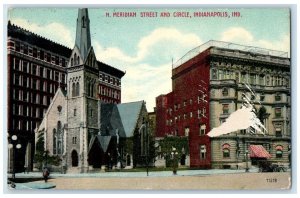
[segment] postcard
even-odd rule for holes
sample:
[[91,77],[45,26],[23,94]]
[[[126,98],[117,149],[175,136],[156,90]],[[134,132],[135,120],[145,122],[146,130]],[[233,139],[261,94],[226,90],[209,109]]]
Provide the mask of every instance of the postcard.
[[7,34],[7,128],[8,132],[7,187],[9,191],[46,189],[59,190],[268,190],[289,190],[291,186],[292,165],[291,94],[291,13],[290,7],[202,7],[200,5],[192,8],[152,7],[87,7],[8,7]]

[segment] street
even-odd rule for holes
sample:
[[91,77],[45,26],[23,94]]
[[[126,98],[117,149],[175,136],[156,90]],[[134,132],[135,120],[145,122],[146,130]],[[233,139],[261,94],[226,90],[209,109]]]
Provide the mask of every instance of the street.
[[55,190],[69,190],[73,189],[84,190],[135,190],[139,189],[148,190],[223,190],[228,189],[241,190],[245,189],[254,190],[261,190],[270,189],[277,190],[290,188],[290,172],[286,172],[282,173],[243,173],[231,174],[209,175],[179,176],[159,177],[140,177],[130,178],[126,177],[96,178],[71,177],[67,178],[59,177],[48,180],[56,185]]

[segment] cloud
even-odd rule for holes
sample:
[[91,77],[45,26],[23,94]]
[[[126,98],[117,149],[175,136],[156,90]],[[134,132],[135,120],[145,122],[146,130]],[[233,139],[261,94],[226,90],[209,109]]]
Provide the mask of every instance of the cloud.
[[[169,60],[170,62],[172,57],[176,57],[177,54],[182,55],[182,53],[186,52],[185,50],[198,46],[202,43],[201,39],[195,34],[189,33],[185,34],[174,28],[158,28],[153,30],[150,34],[140,39],[137,46],[137,53],[133,56],[129,56],[121,50],[115,47],[111,47],[104,49],[100,44],[96,42],[95,46],[95,50],[98,58],[107,62],[114,61],[122,61],[128,63],[135,63],[142,62],[148,57],[153,55],[159,58],[163,55],[167,56],[171,56]],[[165,60],[167,58],[161,57]]]
[[172,57],[176,61],[188,51],[202,43],[201,39],[196,34],[184,33],[174,28],[158,28],[140,39],[136,47],[137,51],[135,55],[131,56],[128,55],[118,47],[112,47],[104,48],[99,42],[95,42],[94,47],[97,59],[102,61],[115,67],[126,71],[126,75],[122,78],[122,102],[128,102],[138,100],[146,100],[148,111],[152,111],[155,104],[155,98],[161,94],[165,94],[171,91],[171,71]]
[[262,39],[258,40],[253,36],[251,32],[242,27],[232,27],[222,32],[220,40],[228,42],[238,43],[239,44],[252,46],[264,48],[272,50],[275,50],[287,52],[290,54],[290,39],[289,35],[284,35],[279,39],[274,41],[268,40],[264,40]]
[[73,48],[75,40],[71,31],[66,27],[62,24],[57,22],[53,22],[48,24],[39,25],[35,23],[31,23],[30,21],[23,19],[17,18],[11,20],[12,23],[25,29],[35,33],[51,40],[68,47]]
[[223,41],[239,43],[249,43],[253,41],[254,39],[251,33],[249,32],[245,29],[241,27],[232,27],[223,32],[222,35],[221,40]]

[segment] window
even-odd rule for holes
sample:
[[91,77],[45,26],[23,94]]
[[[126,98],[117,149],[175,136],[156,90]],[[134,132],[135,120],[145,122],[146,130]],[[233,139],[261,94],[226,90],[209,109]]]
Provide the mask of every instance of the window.
[[230,156],[230,145],[227,143],[226,143],[222,145],[223,157],[224,158],[229,158]]
[[33,57],[36,58],[37,58],[37,48],[33,48]]
[[57,154],[57,148],[56,150],[57,144],[57,136],[56,129],[53,129],[53,154]]
[[74,116],[78,115],[77,114],[77,109],[74,109]]
[[46,60],[47,62],[51,62],[51,55],[52,54],[48,53],[46,55]]
[[40,59],[43,60],[45,59],[44,55],[45,57],[44,52],[44,51],[40,50]]
[[256,75],[254,74],[250,74],[250,84],[256,84]]
[[281,127],[277,127],[276,129],[275,127],[275,133],[276,137],[282,137],[282,131]]
[[280,94],[276,94],[275,97],[275,101],[281,101],[281,95]]
[[228,114],[229,112],[229,105],[227,104],[223,104],[223,114]]
[[281,110],[281,108],[275,108],[275,118],[279,118],[282,117]]
[[77,144],[77,137],[72,137],[72,144]]
[[260,101],[264,101],[265,100],[265,96],[262,92],[260,96]]
[[75,92],[76,96],[79,96],[80,92],[80,86],[78,81],[76,84],[76,94]]
[[93,114],[93,109],[90,109],[90,115],[92,118]]
[[199,132],[201,133],[199,134],[200,136],[205,135],[206,131],[206,125],[204,124],[200,124],[200,129],[199,127],[200,131]]
[[283,154],[283,151],[281,150],[276,150],[276,158],[282,158]]
[[282,158],[283,156],[283,147],[281,145],[277,145],[275,148],[276,152],[276,158]]
[[228,88],[223,88],[222,93],[223,96],[228,96]]
[[16,40],[15,45],[15,51],[19,52],[20,50],[20,42],[17,42]]
[[28,70],[28,62],[24,61],[23,62],[23,72],[26,72],[27,74]]
[[198,118],[201,118],[201,115],[202,113],[200,109],[198,109],[197,115],[198,113]]
[[260,85],[264,85],[264,75],[260,75],[259,78],[259,83]]
[[185,127],[185,136],[189,136],[190,129],[188,128],[190,127]]
[[223,149],[223,158],[229,158],[230,156],[230,150],[228,149]]
[[219,78],[220,80],[224,79],[223,74],[223,70],[219,70]]
[[200,145],[200,159],[202,160],[206,159],[206,145]]
[[217,79],[217,69],[212,69],[212,79],[215,80]]
[[241,75],[241,82],[242,82],[246,83],[247,81],[246,77],[246,73],[244,72],[242,72]]
[[190,118],[194,117],[193,116],[193,112],[190,112]]
[[75,97],[76,95],[76,86],[74,82],[72,85],[72,97]]

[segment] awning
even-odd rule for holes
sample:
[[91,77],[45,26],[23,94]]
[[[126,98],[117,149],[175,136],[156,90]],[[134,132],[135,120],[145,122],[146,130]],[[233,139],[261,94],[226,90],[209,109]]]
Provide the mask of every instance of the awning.
[[281,145],[278,145],[278,147],[277,145],[275,149],[277,150],[281,150],[282,152],[283,148]]
[[250,153],[250,157],[253,158],[271,158],[271,156],[262,145],[250,145],[249,147]]

